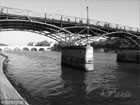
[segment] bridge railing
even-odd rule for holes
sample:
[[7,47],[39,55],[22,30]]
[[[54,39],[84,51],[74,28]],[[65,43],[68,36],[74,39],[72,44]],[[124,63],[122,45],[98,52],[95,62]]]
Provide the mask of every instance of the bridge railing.
[[[0,6],[0,14],[14,15],[23,16],[32,17],[46,19],[61,21],[67,22],[71,22],[81,24],[85,24],[87,23],[87,19],[85,18],[76,17],[61,15],[56,14],[44,13],[38,12],[27,10],[17,9],[13,8],[5,7]],[[94,20],[89,20],[89,24],[91,25],[98,26],[104,28],[110,28],[122,30],[127,31],[137,32],[140,33],[140,29],[138,28],[126,26],[112,23],[100,21]]]

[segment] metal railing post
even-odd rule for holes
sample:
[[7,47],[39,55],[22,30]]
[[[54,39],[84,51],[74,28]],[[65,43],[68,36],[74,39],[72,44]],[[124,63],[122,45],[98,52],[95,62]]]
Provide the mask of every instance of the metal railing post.
[[61,29],[63,26],[62,25],[63,17],[61,14]]
[[76,16],[75,18],[75,23],[77,23]]
[[8,8],[6,8],[7,12],[6,10],[7,14],[6,12],[7,16],[6,19],[8,19]]
[[45,14],[45,24],[46,22],[46,12]]

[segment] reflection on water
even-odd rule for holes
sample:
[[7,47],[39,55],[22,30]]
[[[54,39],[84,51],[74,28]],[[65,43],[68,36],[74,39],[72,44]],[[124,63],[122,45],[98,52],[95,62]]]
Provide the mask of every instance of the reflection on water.
[[[139,72],[140,68],[140,64],[126,63],[116,63],[116,54],[112,53],[95,53],[94,56],[95,70],[91,72],[85,72],[65,67],[61,67],[60,63],[61,63],[61,52],[15,52],[13,53],[6,53],[9,57],[10,61],[8,67],[8,72],[11,76],[14,82],[22,84],[22,85],[26,92],[27,101],[35,105],[40,105],[38,104],[45,105],[132,105],[132,103],[136,103],[133,105],[139,105],[140,101],[140,76]],[[116,89],[116,93],[122,93],[129,92],[133,95],[130,97],[116,97],[114,93],[108,97],[102,94],[104,89]]]

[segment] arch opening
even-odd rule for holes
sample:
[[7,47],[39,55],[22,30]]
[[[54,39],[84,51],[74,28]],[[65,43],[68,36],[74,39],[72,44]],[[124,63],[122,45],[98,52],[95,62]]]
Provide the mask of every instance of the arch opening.
[[31,51],[37,51],[37,48],[31,48]]
[[[23,30],[19,29],[1,29],[0,32],[9,32],[7,31],[11,32],[9,31],[13,32],[11,31],[15,32],[13,31],[18,32],[30,32],[31,33],[40,35],[51,39],[56,41],[57,42],[61,41],[64,42],[65,41],[64,37],[65,39],[65,36],[62,36],[58,34],[49,34],[45,32],[41,31],[27,30],[23,29],[25,30],[21,29]],[[44,40],[45,40],[45,39],[44,38]]]
[[21,50],[23,51],[29,51],[29,48],[26,47]]
[[44,48],[40,48],[39,51],[45,51],[45,49]]
[[110,33],[99,36],[100,37],[98,38],[107,36],[110,37],[118,37],[123,38],[127,40],[128,40],[128,42],[134,45],[133,48],[135,45],[136,48],[140,48],[140,43],[139,45],[140,39],[140,38],[135,35],[130,33],[118,32],[114,32]]
[[4,51],[11,51],[11,49],[9,48],[4,48]]
[[20,48],[17,47],[12,50],[14,51],[20,51]]

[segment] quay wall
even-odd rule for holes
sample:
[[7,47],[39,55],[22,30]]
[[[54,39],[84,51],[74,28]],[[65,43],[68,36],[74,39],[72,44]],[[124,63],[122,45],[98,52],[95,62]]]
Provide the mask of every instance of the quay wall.
[[127,62],[140,63],[140,50],[139,49],[137,50],[128,50],[130,49],[126,50],[121,49],[117,51],[117,62]]
[[93,57],[93,47],[92,47],[89,45],[85,46],[67,46],[62,48],[61,64],[63,66],[67,66],[75,68],[81,70],[90,71],[94,70]]
[[3,54],[0,52],[0,105],[2,104],[3,105],[29,105],[21,96],[15,89],[6,77],[4,73],[3,68],[5,68],[7,66],[8,62],[8,57]]

